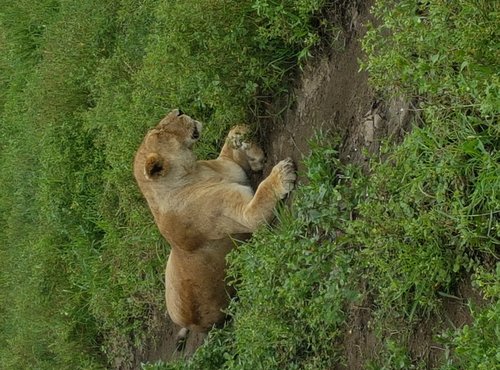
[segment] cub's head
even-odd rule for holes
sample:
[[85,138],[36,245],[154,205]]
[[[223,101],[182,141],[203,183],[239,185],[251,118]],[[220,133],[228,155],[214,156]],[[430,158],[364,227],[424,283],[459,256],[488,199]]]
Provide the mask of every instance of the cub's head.
[[196,159],[191,150],[192,145],[199,139],[202,128],[202,124],[176,109],[165,116],[157,126],[148,132],[137,152],[134,163],[134,174],[136,179],[139,183],[157,181],[165,178],[169,175],[178,176],[190,166]]

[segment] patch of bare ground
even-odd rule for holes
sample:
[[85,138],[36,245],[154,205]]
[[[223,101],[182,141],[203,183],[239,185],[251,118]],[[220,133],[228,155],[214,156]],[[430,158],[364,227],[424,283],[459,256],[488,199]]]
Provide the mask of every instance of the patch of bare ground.
[[142,345],[134,350],[134,358],[132,362],[127,364],[123,364],[117,369],[139,369],[141,363],[154,363],[158,361],[170,362],[175,360],[187,358],[191,357],[198,347],[202,345],[207,335],[203,333],[189,333],[181,351],[177,347],[177,334],[181,328],[172,322],[167,313],[166,308],[161,312],[154,312],[147,331],[151,334],[142,344]]
[[[317,131],[341,138],[340,157],[343,162],[357,163],[368,171],[368,159],[364,153],[378,154],[381,142],[389,138],[400,140],[410,129],[415,116],[412,104],[403,100],[380,101],[368,84],[368,73],[360,70],[359,60],[363,58],[360,40],[366,31],[366,24],[370,19],[370,2],[345,2],[351,5],[346,6],[342,18],[345,30],[343,47],[324,51],[305,66],[287,102],[275,100],[269,109],[270,112],[285,112],[281,114],[269,114],[259,118],[259,137],[267,156],[267,164],[260,178],[253,178],[257,182],[271,171],[273,165],[283,158],[290,157],[298,164],[299,174],[305,171],[300,160],[310,152],[309,143]],[[414,324],[409,328],[401,321],[401,331],[408,335],[410,354],[415,362],[423,361],[429,369],[435,367],[444,356],[444,349],[435,341],[435,334],[447,328],[460,327],[472,320],[467,305],[469,301],[480,302],[481,298],[472,288],[470,281],[466,279],[456,288],[456,297],[443,297],[441,313]],[[365,301],[348,308],[346,328],[342,340],[331,345],[341,346],[345,363],[338,365],[338,369],[364,369],[368,361],[376,359],[385,341],[398,333],[394,331],[380,334],[375,333],[373,312],[374,308],[373,300],[367,292]],[[155,313],[155,319],[151,321],[151,336],[140,349],[136,349],[133,362],[129,365],[115,367],[120,369],[137,368],[141,362],[171,361],[177,359],[190,357],[203,342],[206,335],[190,333],[183,351],[177,351],[175,340],[179,328],[174,325],[165,313]],[[397,323],[391,323],[391,327],[397,327]]]

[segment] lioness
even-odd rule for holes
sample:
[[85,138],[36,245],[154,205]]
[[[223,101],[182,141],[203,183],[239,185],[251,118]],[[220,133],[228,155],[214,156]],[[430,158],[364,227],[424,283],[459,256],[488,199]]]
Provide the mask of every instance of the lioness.
[[188,330],[205,332],[224,321],[225,315],[222,310],[226,307],[232,292],[225,283],[225,257],[235,244],[233,239],[244,239],[260,225],[271,220],[276,203],[292,190],[296,178],[293,162],[289,159],[279,162],[268,177],[260,183],[255,193],[249,185],[245,170],[259,171],[263,168],[264,154],[259,147],[245,139],[248,131],[247,126],[237,126],[231,129],[218,158],[214,160],[197,160],[191,149],[200,136],[202,124],[177,110],[173,110],[158,125],[147,133],[135,156],[134,174],[140,188],[148,203],[159,230],[171,246],[171,252],[167,263],[165,280],[167,310],[172,320],[182,327],[180,335],[186,335]]

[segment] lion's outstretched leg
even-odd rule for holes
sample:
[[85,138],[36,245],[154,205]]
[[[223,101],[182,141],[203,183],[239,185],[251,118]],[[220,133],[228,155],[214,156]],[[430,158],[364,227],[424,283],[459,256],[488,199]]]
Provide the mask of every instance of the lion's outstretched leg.
[[220,153],[219,158],[235,161],[240,167],[246,170],[259,171],[263,169],[265,157],[263,150],[255,143],[250,139],[250,128],[246,125],[237,125],[230,130],[227,137],[224,145]]
[[289,158],[279,162],[272,170],[270,175],[260,183],[252,200],[248,203],[244,209],[244,219],[251,229],[254,230],[263,222],[269,222],[273,216],[273,211],[278,200],[282,199],[293,189],[296,178],[295,167],[293,161]]

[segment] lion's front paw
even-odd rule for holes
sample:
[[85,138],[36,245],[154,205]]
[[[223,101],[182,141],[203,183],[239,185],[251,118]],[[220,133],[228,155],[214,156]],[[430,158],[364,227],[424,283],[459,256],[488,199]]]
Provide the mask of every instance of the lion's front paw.
[[295,170],[295,166],[293,161],[290,157],[286,159],[281,161],[273,168],[272,173],[274,175],[277,177],[277,191],[282,199],[294,188],[294,184],[297,178]]

